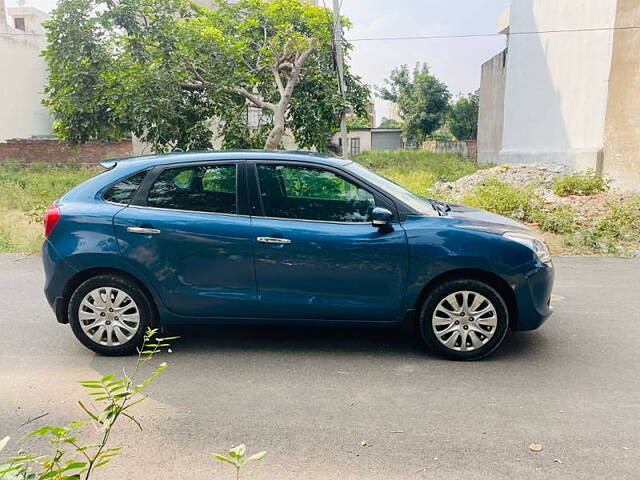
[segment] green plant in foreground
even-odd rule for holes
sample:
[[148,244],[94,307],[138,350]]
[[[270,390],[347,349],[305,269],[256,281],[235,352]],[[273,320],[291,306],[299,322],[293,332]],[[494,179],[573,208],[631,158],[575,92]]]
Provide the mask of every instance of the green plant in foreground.
[[567,174],[554,178],[552,182],[552,188],[554,193],[559,196],[574,195],[592,195],[606,191],[608,187],[608,183],[604,178],[592,171],[588,171],[584,173]]
[[248,457],[246,457],[246,446],[242,444],[229,450],[226,455],[227,456],[215,453],[212,454],[213,458],[221,462],[232,465],[236,470],[236,479],[240,479],[240,470],[248,462],[256,460],[260,460],[266,455],[266,451],[262,451]]
[[[39,437],[48,440],[53,452],[46,455],[35,455],[29,452],[20,451],[5,464],[0,464],[0,480],[88,480],[96,469],[105,465],[120,452],[122,447],[108,447],[110,436],[118,420],[124,417],[133,422],[142,430],[141,425],[130,412],[131,408],[147,398],[143,392],[165,369],[167,364],[163,362],[156,367],[153,372],[141,381],[138,380],[142,367],[164,349],[169,347],[169,341],[178,337],[156,338],[156,329],[147,329],[131,375],[123,371],[123,375],[109,374],[95,380],[84,380],[79,383],[90,392],[89,396],[100,405],[97,409],[82,401],[77,402],[84,413],[84,418],[62,426],[46,425],[27,434],[27,438]],[[99,436],[98,440],[85,443],[79,439],[87,425],[92,425]],[[0,442],[0,447],[4,447],[10,439],[6,438]]]

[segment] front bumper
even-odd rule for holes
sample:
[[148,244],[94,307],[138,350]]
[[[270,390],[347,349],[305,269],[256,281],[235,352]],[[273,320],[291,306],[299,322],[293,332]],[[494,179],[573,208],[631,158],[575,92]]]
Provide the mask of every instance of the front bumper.
[[516,287],[514,291],[516,299],[518,314],[516,320],[512,326],[512,330],[533,330],[541,326],[544,322],[553,312],[550,302],[555,272],[555,268],[551,265],[538,264],[538,266],[526,274],[522,282]]

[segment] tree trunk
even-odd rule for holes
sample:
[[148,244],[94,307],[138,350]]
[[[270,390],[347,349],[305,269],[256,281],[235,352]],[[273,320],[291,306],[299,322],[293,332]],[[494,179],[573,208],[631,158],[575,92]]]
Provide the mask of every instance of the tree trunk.
[[272,120],[273,118],[273,126],[269,134],[265,143],[264,150],[276,150],[280,145],[285,132],[285,118],[286,106],[284,109],[280,104],[273,113]]

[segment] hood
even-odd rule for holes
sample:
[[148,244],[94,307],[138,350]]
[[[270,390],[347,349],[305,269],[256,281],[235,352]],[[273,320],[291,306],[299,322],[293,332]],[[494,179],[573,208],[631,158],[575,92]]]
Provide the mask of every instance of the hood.
[[447,204],[451,209],[447,212],[447,216],[464,221],[467,227],[482,230],[489,231],[501,234],[508,231],[523,231],[530,232],[530,229],[523,224],[519,222],[503,216],[482,210],[461,205],[451,204]]

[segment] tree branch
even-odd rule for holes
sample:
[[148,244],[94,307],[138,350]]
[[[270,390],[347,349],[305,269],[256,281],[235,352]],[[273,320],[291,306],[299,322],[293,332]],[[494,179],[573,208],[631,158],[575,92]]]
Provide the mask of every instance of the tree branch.
[[200,91],[205,90],[206,86],[203,84],[179,83],[181,84],[178,85],[182,88],[189,90],[196,90]]
[[275,113],[276,107],[273,103],[264,101],[259,95],[253,94],[241,87],[231,87],[228,91],[238,94],[242,96],[259,108],[268,110]]
[[282,80],[281,76],[280,78],[279,67],[276,65],[271,69],[274,76],[279,93],[282,96],[284,93],[285,89]]
[[308,39],[308,48],[297,56],[284,92],[282,98],[287,97],[287,103],[290,98],[293,92],[293,90],[297,84],[304,64],[309,57],[315,49],[313,39]]

